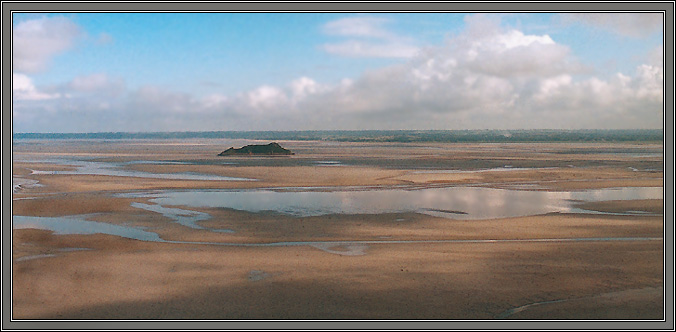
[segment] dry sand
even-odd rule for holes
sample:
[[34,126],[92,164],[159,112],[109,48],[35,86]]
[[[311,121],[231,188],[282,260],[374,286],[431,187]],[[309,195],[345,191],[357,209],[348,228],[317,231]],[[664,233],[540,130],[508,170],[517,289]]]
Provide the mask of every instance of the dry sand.
[[[36,231],[24,231],[14,240],[53,247],[74,246],[94,249],[65,253],[54,257],[15,262],[14,291],[14,318],[135,318],[158,319],[198,318],[212,319],[404,319],[493,319],[509,309],[533,302],[595,296],[624,290],[657,287],[662,281],[662,265],[651,257],[661,256],[662,242],[629,243],[475,244],[439,244],[371,245],[363,256],[344,256],[332,254],[310,247],[250,248],[155,244],[102,236],[55,236]],[[626,318],[661,318],[661,298],[656,297],[648,304],[631,302],[629,297],[617,310]],[[575,311],[558,313],[565,318],[577,318]],[[260,270],[268,276],[260,280],[251,279]],[[645,316],[635,316],[636,304]],[[550,318],[544,315],[532,318]]]
[[[247,247],[144,242],[107,235],[57,235],[45,230],[13,229],[13,319],[129,319],[409,319],[663,319],[663,240],[628,241],[356,244],[315,246]],[[409,144],[404,156],[397,154],[402,144],[386,144],[283,142],[297,154],[291,158],[261,160],[262,167],[242,159],[218,159],[212,155],[243,141],[193,140],[185,141],[128,141],[111,144],[61,141],[50,146],[28,144],[15,147],[14,174],[40,181],[43,187],[27,188],[14,195],[13,215],[62,216],[86,214],[90,220],[149,228],[166,240],[244,243],[266,243],[286,241],[495,240],[640,237],[660,239],[663,235],[663,217],[578,214],[554,214],[494,220],[462,221],[411,213],[368,215],[334,215],[300,218],[282,215],[211,208],[189,209],[209,213],[213,218],[198,223],[203,227],[237,230],[232,234],[183,227],[158,214],[130,206],[131,202],[147,202],[145,198],[117,198],[110,195],[131,190],[179,188],[242,188],[300,186],[483,185],[497,187],[523,183],[539,185],[537,191],[626,186],[662,186],[662,172],[629,169],[659,167],[660,160],[591,153],[569,154],[565,151],[642,147],[628,144],[428,144]],[[127,169],[160,173],[187,172],[254,178],[260,181],[195,181],[86,175],[30,174],[30,170],[73,170],[72,166],[25,161],[29,157],[64,157],[74,155],[110,161],[153,160],[200,161],[201,165],[128,165]],[[587,202],[585,209],[610,212],[642,211],[660,214],[663,200]],[[473,170],[483,162],[487,169],[499,164],[550,168],[546,169],[455,173],[419,173],[427,166]],[[337,159],[352,166],[317,166],[312,162]],[[579,163],[574,168],[565,167],[571,160]]]

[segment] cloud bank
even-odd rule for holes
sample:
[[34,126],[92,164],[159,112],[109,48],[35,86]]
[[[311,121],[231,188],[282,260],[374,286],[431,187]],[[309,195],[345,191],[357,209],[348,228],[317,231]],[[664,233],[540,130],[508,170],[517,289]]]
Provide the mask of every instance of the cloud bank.
[[[28,77],[15,76],[15,127],[39,131],[85,132],[90,131],[275,130],[346,129],[507,129],[662,128],[663,68],[660,48],[649,53],[644,63],[630,73],[616,73],[609,77],[595,77],[594,72],[573,55],[571,50],[545,34],[533,35],[495,24],[482,15],[467,17],[465,30],[449,39],[442,45],[420,49],[404,63],[364,72],[360,77],[331,84],[320,83],[309,77],[300,77],[283,86],[265,85],[233,95],[215,94],[200,96],[149,86],[129,91],[122,80],[99,74],[76,78],[49,92],[32,85]],[[353,25],[338,21],[324,28],[339,36],[384,39],[391,35],[381,24],[361,18]]]

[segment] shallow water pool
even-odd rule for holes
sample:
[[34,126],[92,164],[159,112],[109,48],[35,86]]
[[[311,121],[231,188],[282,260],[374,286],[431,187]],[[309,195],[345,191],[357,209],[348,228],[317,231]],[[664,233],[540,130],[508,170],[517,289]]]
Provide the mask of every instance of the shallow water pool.
[[255,212],[270,211],[300,217],[315,216],[331,214],[373,214],[414,212],[437,216],[468,220],[501,218],[525,216],[556,212],[572,213],[587,212],[573,206],[574,202],[589,201],[651,199],[661,199],[663,195],[663,187],[632,187],[563,192],[534,191],[475,187],[447,187],[411,190],[401,189],[340,190],[325,191],[309,190],[300,188],[296,191],[287,188],[283,190],[269,189],[237,190],[205,190],[165,191],[143,194],[133,194],[137,197],[151,197],[150,202],[163,206],[216,207]]
[[182,164],[178,162],[154,161],[137,161],[121,163],[63,159],[44,159],[40,160],[30,160],[33,162],[67,165],[75,166],[75,170],[71,171],[54,171],[32,170],[32,174],[49,175],[98,175],[128,177],[148,178],[178,180],[215,181],[256,181],[256,179],[233,177],[206,174],[191,172],[169,173],[155,173],[125,169],[122,166],[136,164]]

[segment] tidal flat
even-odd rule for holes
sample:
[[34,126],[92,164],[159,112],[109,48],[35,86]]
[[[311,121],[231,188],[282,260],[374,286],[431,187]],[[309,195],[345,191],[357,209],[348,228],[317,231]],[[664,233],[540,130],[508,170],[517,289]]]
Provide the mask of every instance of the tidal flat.
[[276,141],[296,154],[289,156],[216,156],[228,147],[271,142],[241,139],[15,139],[13,146],[12,314],[14,319],[473,319],[662,319],[664,315],[663,166],[662,143],[425,143]]

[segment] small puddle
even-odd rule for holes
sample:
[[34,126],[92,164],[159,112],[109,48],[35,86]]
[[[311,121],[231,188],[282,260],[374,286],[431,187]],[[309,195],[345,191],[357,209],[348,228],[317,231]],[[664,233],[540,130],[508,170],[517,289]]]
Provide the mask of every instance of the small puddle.
[[442,169],[432,170],[422,170],[411,172],[414,174],[452,174],[475,173],[491,172],[512,171],[540,170],[547,169],[557,169],[557,167],[528,168],[520,168],[507,165],[506,166],[487,169],[465,170]]
[[365,255],[365,250],[369,247],[362,244],[344,244],[337,242],[324,242],[320,243],[311,244],[310,246],[321,250],[329,253],[346,256],[356,256]]
[[629,210],[625,212],[628,214],[646,215],[652,215],[650,216],[659,215],[661,214],[657,214],[647,211],[633,210]]
[[558,303],[567,301],[571,301],[567,299],[560,299],[562,300],[557,300],[545,301],[533,303],[518,307],[507,310],[497,316],[496,315],[496,319],[504,319],[515,314],[523,311],[534,306],[544,305],[547,304]]
[[[49,254],[41,254],[35,255],[25,256],[15,259],[17,262],[37,259],[55,257],[59,255],[51,253]],[[61,248],[56,250],[59,252],[69,252],[82,251],[93,250],[89,248]]]
[[124,162],[121,164],[126,165],[134,165],[138,164],[142,165],[146,164],[153,165],[187,165],[191,164],[187,162],[175,161],[171,161],[149,160],[135,160],[133,161]]
[[328,161],[315,161],[316,166],[343,166],[345,165],[341,163],[343,162],[330,160]]
[[34,255],[26,256],[15,259],[15,261],[19,262],[20,261],[26,261],[31,260],[44,258],[55,257],[58,255],[54,254],[40,254],[38,255]]
[[252,270],[249,272],[248,279],[248,280],[253,282],[262,280],[271,276],[267,273],[263,271],[257,270]]

